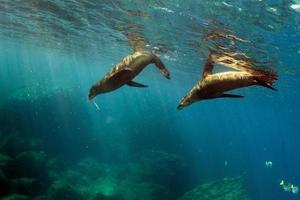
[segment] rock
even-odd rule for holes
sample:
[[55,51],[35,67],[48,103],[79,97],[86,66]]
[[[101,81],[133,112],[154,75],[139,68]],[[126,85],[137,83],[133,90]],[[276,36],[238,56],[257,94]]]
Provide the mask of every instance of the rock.
[[[169,199],[173,199],[183,194],[186,189],[189,182],[189,179],[187,166],[181,157],[175,154],[166,153],[161,151],[148,151],[148,152],[141,154],[141,158],[135,165],[131,165],[130,175],[131,174],[134,176],[144,182],[145,181],[150,182],[154,184],[164,186],[168,190],[172,191],[172,196],[169,196]],[[186,176],[182,176],[183,173]]]
[[27,142],[28,144],[29,150],[34,151],[39,151],[43,150],[43,146],[44,148],[42,140],[37,138],[32,138]]
[[11,166],[13,162],[14,164],[14,160],[10,157],[3,154],[0,154],[0,197],[1,197],[8,194],[10,190],[9,178],[7,178],[7,175],[11,169]]
[[10,165],[10,163],[14,161],[15,160],[10,157],[6,155],[2,154],[0,154],[0,169],[4,169]]
[[29,198],[23,195],[16,194],[12,194],[12,195],[7,196],[0,199],[1,200],[29,200]]
[[134,162],[129,165],[129,171],[140,176],[141,180],[148,180],[157,183],[163,183],[168,180],[170,180],[174,178],[179,174],[183,173],[186,169],[186,166],[183,161],[180,157],[176,155],[158,151],[152,151],[141,154],[140,157],[137,162]]
[[23,152],[19,154],[16,158],[14,162],[13,162],[6,168],[5,173],[7,177],[11,180],[11,189],[15,192],[19,194],[23,194],[31,196],[37,195],[43,193],[49,185],[49,181],[48,174],[46,166],[47,161],[46,158],[46,154],[43,152],[26,151],[28,152]]
[[[141,199],[145,200],[164,199],[176,199],[177,192],[181,190],[181,187],[184,182],[181,174],[185,172],[186,168],[182,160],[179,156],[162,152],[154,151],[144,153],[134,161],[129,164],[102,163],[95,159],[87,156],[76,164],[71,166],[59,167],[58,162],[54,159],[47,162],[48,175],[54,180],[46,193],[43,193],[44,196],[37,197],[33,200],[79,200],[83,199],[90,200],[128,200]],[[26,163],[30,160],[37,163],[33,164],[34,168],[40,165],[36,160],[48,160],[40,155],[34,155],[38,152],[25,152],[17,156],[17,162],[24,159]],[[36,157],[42,157],[42,159],[36,159]],[[32,177],[36,179],[37,176]],[[25,164],[25,170],[27,167]],[[180,182],[182,179],[183,183]]]
[[124,198],[120,195],[105,196],[105,195],[100,193],[98,194],[93,198],[91,199],[94,200],[124,200]]
[[40,186],[39,182],[32,178],[28,178],[25,177],[21,178],[11,180],[11,190],[15,193],[30,196],[32,197],[40,194],[43,192],[43,188]]
[[91,199],[96,200],[110,200],[118,199],[122,200],[123,199],[120,193],[120,180],[110,177],[107,177],[103,178],[98,179],[100,180],[95,181],[91,188],[90,187],[90,191],[93,195],[95,197]]
[[19,136],[19,133],[10,133],[6,137],[5,136],[1,142],[0,147],[1,152],[6,153],[6,154],[14,157],[15,156],[24,151],[28,151],[29,148],[27,142]]
[[22,152],[33,151],[41,151],[44,147],[41,139],[35,138],[31,135],[27,136],[23,133],[21,133],[17,131],[11,133],[9,133],[3,136],[3,138],[0,138],[1,139],[0,146],[0,152],[4,153],[13,157],[15,157]]
[[87,157],[80,161],[79,161],[73,170],[75,170],[93,180],[96,180],[105,173],[105,169],[104,168],[99,161],[96,160],[90,157]]
[[35,200],[51,200],[53,199],[49,199],[51,198],[45,195],[41,195],[43,196],[37,196],[32,199]]
[[54,157],[47,159],[47,170],[49,178],[54,180],[59,179],[63,176],[70,167],[68,163],[61,157],[57,157],[59,156],[55,157]]
[[0,168],[0,198],[8,194],[10,190],[9,184],[9,180],[6,177],[3,171]]
[[42,151],[37,152],[31,151],[26,151],[28,152],[23,152],[19,154],[16,158],[16,164],[14,173],[16,176],[16,178],[21,177],[32,177],[37,179],[40,178],[44,179],[47,175],[46,165],[47,161],[46,158],[46,154]]
[[178,199],[181,200],[250,200],[250,198],[244,188],[242,180],[240,177],[236,177],[238,178],[226,178],[222,180],[203,184],[184,194],[182,198]]
[[170,192],[166,187],[148,182],[135,183],[131,182],[132,183],[128,182],[124,181],[126,182],[122,182],[122,187],[121,192],[124,197],[124,200],[140,199],[145,200],[168,199],[172,199],[170,193]]
[[49,199],[60,200],[82,200],[86,199],[72,186],[62,181],[54,181],[49,190]]

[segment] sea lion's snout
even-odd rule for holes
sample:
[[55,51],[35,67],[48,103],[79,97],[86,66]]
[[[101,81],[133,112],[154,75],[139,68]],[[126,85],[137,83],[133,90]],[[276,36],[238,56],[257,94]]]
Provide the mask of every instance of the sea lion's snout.
[[181,110],[185,107],[191,104],[192,102],[188,96],[187,96],[182,99],[177,107],[178,110]]
[[93,85],[89,91],[88,98],[90,101],[94,98],[96,97],[97,93],[97,91],[95,87]]
[[90,102],[96,95],[94,95],[90,93],[89,92],[88,98]]
[[182,110],[185,106],[184,105],[180,103],[177,107],[178,110]]
[[170,79],[170,74],[168,70],[166,69],[162,69],[164,70],[161,70],[163,74],[164,77],[168,79]]

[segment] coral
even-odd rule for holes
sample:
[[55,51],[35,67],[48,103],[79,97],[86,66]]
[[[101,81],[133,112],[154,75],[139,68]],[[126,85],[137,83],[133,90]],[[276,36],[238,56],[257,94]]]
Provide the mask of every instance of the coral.
[[212,182],[204,184],[201,185],[188,192],[185,193],[182,198],[178,199],[181,200],[250,200],[250,198],[246,192],[246,191],[243,186],[243,182],[241,178],[239,177],[235,177],[237,178],[225,178],[222,180]]

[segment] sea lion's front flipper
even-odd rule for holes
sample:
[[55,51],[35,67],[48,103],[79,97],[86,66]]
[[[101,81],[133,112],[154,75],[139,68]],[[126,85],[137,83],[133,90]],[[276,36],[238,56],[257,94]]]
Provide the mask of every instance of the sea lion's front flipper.
[[143,84],[132,81],[130,81],[126,84],[129,86],[134,87],[149,87],[147,85],[143,85]]
[[111,74],[111,76],[110,80],[115,81],[126,80],[128,76],[128,74],[132,72],[132,69],[127,67],[123,69],[122,69]]
[[232,94],[222,94],[222,95],[218,97],[222,98],[243,98],[244,96]]

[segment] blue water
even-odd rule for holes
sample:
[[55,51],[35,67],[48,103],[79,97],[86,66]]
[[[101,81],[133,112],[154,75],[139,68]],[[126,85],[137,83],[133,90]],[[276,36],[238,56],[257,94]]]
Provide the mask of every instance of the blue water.
[[[300,109],[299,81],[300,69],[300,10],[294,9],[300,2],[287,0],[277,1],[242,0],[236,1],[159,1],[100,1],[76,0],[60,1],[32,0],[22,1],[0,0],[0,137],[2,141],[11,134],[19,134],[24,140],[39,139],[43,145],[41,149],[48,157],[62,159],[71,165],[86,157],[92,157],[105,164],[125,164],[149,151],[170,153],[182,156],[187,167],[185,171],[177,175],[184,180],[182,193],[198,184],[227,177],[243,176],[245,180],[245,187],[251,198],[257,200],[282,200],[299,199],[299,195],[286,192],[278,185],[282,179],[300,186],[300,125],[299,121]],[[265,63],[265,67],[278,72],[279,79],[275,84],[278,92],[255,86],[236,90],[235,94],[245,95],[244,99],[221,99],[198,102],[180,111],[176,109],[180,100],[199,79],[202,72],[207,46],[201,39],[206,32],[217,29],[224,31],[228,30],[235,35],[251,42],[251,44],[236,44],[238,49]],[[99,105],[100,111],[86,99],[90,87],[124,57],[132,52],[124,33],[113,28],[117,24],[125,24],[129,21],[139,24],[139,28],[131,30],[143,35],[149,40],[149,49],[157,47],[165,50],[158,54],[171,73],[171,80],[165,79],[153,65],[149,65],[135,80],[150,86],[147,88],[134,88],[125,86],[113,92],[97,96],[95,101]],[[11,153],[10,157],[22,152],[22,144],[16,144]],[[272,169],[265,166],[265,161],[273,161]]]

